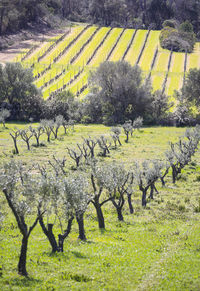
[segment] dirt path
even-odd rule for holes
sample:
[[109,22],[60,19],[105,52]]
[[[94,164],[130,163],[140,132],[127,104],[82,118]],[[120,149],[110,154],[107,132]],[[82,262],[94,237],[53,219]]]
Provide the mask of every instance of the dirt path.
[[161,277],[163,273],[163,265],[168,259],[173,258],[174,255],[178,250],[181,246],[179,245],[181,238],[185,235],[189,235],[193,230],[195,226],[191,227],[191,221],[188,221],[182,225],[179,229],[180,230],[180,234],[177,239],[174,243],[170,242],[165,246],[165,249],[160,260],[157,261],[152,267],[149,273],[144,277],[142,282],[137,286],[136,291],[145,291],[154,290]]
[[[7,37],[6,39],[11,41],[15,43],[7,49],[0,51],[0,63],[4,64],[7,62],[13,62],[17,56],[18,55],[30,49],[34,46],[37,45],[41,46],[44,42],[51,38],[55,37],[56,35],[64,33],[68,28],[66,26],[66,29],[64,29],[50,30],[43,33],[38,32],[34,33],[28,32],[22,32],[18,34]],[[23,40],[21,39],[26,39],[27,40]]]

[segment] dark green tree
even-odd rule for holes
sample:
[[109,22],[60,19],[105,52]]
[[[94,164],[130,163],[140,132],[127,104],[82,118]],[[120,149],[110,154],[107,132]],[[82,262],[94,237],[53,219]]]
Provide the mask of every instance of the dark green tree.
[[0,103],[7,103],[7,107],[11,110],[11,117],[15,119],[28,119],[32,117],[36,119],[40,116],[42,109],[43,100],[40,96],[40,92],[33,83],[34,82],[32,71],[29,69],[24,69],[20,63],[7,63],[5,67],[0,66],[0,92],[1,90],[0,99]]
[[[92,94],[98,103],[98,108],[101,104],[101,110],[99,110],[99,119],[103,118],[102,119],[105,124],[111,124],[124,123],[125,121],[130,119],[133,120],[137,117],[140,116],[144,118],[148,118],[147,114],[150,109],[152,101],[151,90],[151,86],[148,81],[144,82],[142,80],[142,74],[141,69],[137,66],[132,67],[130,64],[124,61],[115,62],[106,62],[102,63],[96,71],[91,73],[90,80],[89,80]],[[89,112],[91,111],[91,107]]]

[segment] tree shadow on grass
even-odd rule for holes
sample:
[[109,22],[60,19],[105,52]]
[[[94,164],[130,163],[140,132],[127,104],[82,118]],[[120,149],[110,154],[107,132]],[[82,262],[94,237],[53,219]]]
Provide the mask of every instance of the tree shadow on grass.
[[33,278],[34,277],[19,277],[17,278],[9,279],[9,285],[15,286],[28,287],[33,287],[37,285],[42,283],[42,280]]
[[86,259],[89,257],[85,255],[80,252],[76,251],[72,251],[71,253],[77,258]]

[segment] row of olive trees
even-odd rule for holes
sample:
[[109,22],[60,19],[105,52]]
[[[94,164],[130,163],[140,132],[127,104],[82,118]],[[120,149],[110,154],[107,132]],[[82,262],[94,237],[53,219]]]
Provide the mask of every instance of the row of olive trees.
[[[69,153],[70,158],[74,160],[77,168],[79,167],[82,161],[86,164],[88,164],[88,161],[96,156],[95,154],[96,148],[98,145],[100,152],[97,154],[105,158],[109,153],[110,155],[110,150],[113,146],[115,150],[116,148],[117,150],[117,146],[122,146],[122,143],[120,139],[121,131],[121,127],[112,127],[111,130],[110,137],[105,135],[102,135],[96,138],[86,137],[88,138],[83,138],[83,142],[78,144],[76,148],[71,148],[67,147],[68,155]],[[132,137],[133,131],[137,129],[138,130],[142,127],[143,123],[143,120],[140,116],[133,121],[134,122],[128,121],[123,125],[122,126],[125,136],[126,134],[126,138],[125,142],[128,142],[130,133]]]
[[[105,221],[103,211],[103,206],[109,202],[114,206],[119,221],[124,221],[123,208],[127,199],[130,213],[134,212],[132,201],[132,195],[139,189],[142,194],[142,206],[146,207],[148,192],[150,189],[149,198],[154,199],[154,191],[157,191],[155,183],[161,180],[164,187],[165,183],[165,178],[171,167],[173,182],[176,182],[177,176],[181,171],[185,165],[189,163],[197,148],[200,138],[200,128],[196,127],[195,129],[187,130],[184,137],[180,139],[178,143],[170,145],[170,149],[166,152],[167,162],[153,161],[146,161],[141,164],[136,163],[129,169],[125,169],[122,163],[115,162],[102,164],[92,157],[88,162],[83,173],[83,171],[72,172],[66,169],[66,159],[60,160],[55,158],[49,162],[48,167],[35,166],[29,169],[25,168],[22,164],[18,164],[14,161],[4,165],[0,172],[0,187],[15,217],[20,231],[22,235],[22,242],[18,268],[19,273],[27,276],[26,263],[28,240],[38,221],[51,246],[53,252],[62,252],[64,242],[71,230],[73,219],[76,217],[79,229],[79,237],[82,241],[86,239],[84,224],[84,214],[90,202],[94,207],[97,215],[99,229],[105,229]],[[57,240],[53,229],[55,224],[56,218],[59,222],[60,230]],[[32,218],[32,225],[27,224],[29,214]]]
[[55,119],[56,120],[49,120],[45,119],[41,120],[39,126],[35,128],[31,126],[27,127],[29,128],[12,130],[9,135],[11,136],[14,143],[15,151],[16,154],[19,154],[19,150],[18,148],[17,141],[19,137],[26,143],[28,151],[29,149],[30,151],[30,139],[35,138],[37,148],[38,147],[40,146],[40,139],[43,134],[46,134],[47,138],[47,141],[50,142],[50,141],[52,134],[56,140],[58,137],[58,132],[60,127],[63,126],[65,134],[66,134],[70,131],[74,131],[74,123],[72,120],[68,121],[66,121],[62,115],[58,115]]

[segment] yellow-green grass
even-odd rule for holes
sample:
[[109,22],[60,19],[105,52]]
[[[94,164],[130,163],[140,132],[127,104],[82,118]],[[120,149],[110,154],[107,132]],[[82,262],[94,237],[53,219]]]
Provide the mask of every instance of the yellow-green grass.
[[194,48],[193,52],[187,55],[187,66],[186,71],[190,71],[188,70],[195,68],[200,68],[200,43],[198,42],[197,42],[194,47]]
[[100,65],[100,63],[104,62],[106,59],[109,53],[116,42],[119,36],[122,31],[122,28],[114,28],[109,35],[105,41],[103,45],[98,51],[89,65],[90,66],[96,67]]
[[190,53],[192,54],[188,54],[187,59],[187,66],[186,71],[190,71],[188,70],[195,68],[199,68],[200,66],[200,54],[196,53]]
[[154,67],[153,67],[152,71],[159,72],[166,72],[168,68],[168,64],[170,55],[170,51],[164,50],[163,51],[159,51],[157,57]]
[[51,69],[46,72],[46,73],[35,81],[35,85],[38,87],[41,87],[45,82],[49,82],[51,79],[55,78],[56,75],[60,73],[65,69],[66,69],[66,74],[67,72],[71,67],[72,66],[66,65],[67,66],[57,64],[56,62],[54,65],[53,63]]
[[91,36],[95,31],[97,28],[96,26],[92,26],[87,29],[76,42],[69,50],[66,54],[61,57],[58,61],[59,64],[68,64],[70,62],[71,58],[75,56],[79,51],[80,49],[83,45]]
[[90,92],[90,91],[88,87],[80,94],[79,99],[80,101],[84,99]]
[[[161,48],[159,44],[159,31],[151,31],[139,63],[142,70],[148,75],[157,45],[159,50],[155,64],[152,71],[153,88],[160,89],[162,88],[161,81],[166,73],[168,68],[168,63],[170,55],[170,51]],[[66,72],[71,70],[71,66],[67,66],[71,60],[94,32],[98,28],[94,26],[87,29],[82,35],[69,49],[45,74],[35,81],[36,86],[39,87],[43,86],[45,82],[48,82],[63,71],[64,67],[66,70],[65,74],[68,76],[70,75]],[[46,57],[42,59],[40,63],[35,63],[33,70],[34,76],[42,71],[49,66],[50,62],[52,62],[52,58],[59,54],[59,52],[65,48],[64,47],[86,26],[83,25],[75,27],[70,34],[51,51]],[[114,28],[108,36],[103,44],[97,52],[91,62],[87,67],[92,69],[98,66],[101,62],[105,61],[109,53],[113,47],[122,31],[122,28]],[[96,34],[91,42],[90,41],[72,65],[83,67],[105,35],[109,28],[101,28]],[[148,30],[138,30],[136,34],[133,42],[126,56],[125,60],[134,65],[136,62],[143,46],[147,31]],[[114,61],[120,60],[128,46],[135,30],[130,29],[126,29],[121,38],[117,46],[113,52],[109,60]],[[185,57],[183,53],[173,53],[170,68],[170,73],[183,74]],[[193,53],[188,55],[187,64],[187,72],[191,68],[200,67],[200,43],[196,43]],[[49,45],[57,38],[51,38],[49,42],[32,53],[23,63],[23,67],[30,67],[32,62],[41,54],[44,52],[44,47]],[[49,87],[45,89],[44,97],[49,97],[47,92],[51,92],[61,87],[68,82],[68,78],[63,74]],[[169,93],[174,90],[169,89]],[[24,55],[27,51],[23,51]],[[18,58],[21,59],[21,54]],[[153,73],[160,73],[156,75]],[[58,85],[55,84],[59,81]]]
[[62,35],[63,34],[59,34],[52,38],[48,38],[50,39],[43,41],[45,42],[41,42],[38,46],[38,48],[33,51],[33,53],[28,56],[24,61],[30,63],[30,64],[37,63],[39,57],[43,55],[51,45],[55,43],[57,39],[59,39]]
[[[21,236],[12,213],[9,209],[2,193],[0,195],[1,211],[6,215],[5,220],[1,222],[0,237],[1,278],[0,283],[0,290],[125,290],[129,291],[136,290],[199,290],[200,286],[199,270],[200,254],[199,248],[200,234],[200,217],[198,212],[199,202],[200,153],[197,151],[190,164],[185,167],[176,184],[171,184],[171,172],[166,178],[166,187],[162,188],[160,181],[156,185],[160,193],[154,196],[154,200],[148,202],[146,209],[141,208],[141,192],[135,187],[132,197],[135,212],[130,216],[126,202],[123,211],[125,222],[118,222],[116,213],[111,203],[105,204],[102,209],[105,216],[106,231],[99,231],[95,212],[91,204],[84,215],[87,241],[83,242],[77,241],[78,233],[77,223],[74,221],[71,232],[64,245],[64,253],[51,254],[51,248],[38,223],[30,237],[27,258],[27,269],[30,277],[24,278],[17,274],[17,265],[21,242]],[[115,150],[111,149],[109,158],[100,158],[102,163],[114,161],[124,163],[128,167],[134,164],[136,160],[140,161],[156,159],[165,160],[165,152],[169,147],[169,141],[177,142],[184,133],[186,128],[164,127],[148,127],[134,133],[127,145],[124,141],[125,137],[123,133],[121,137],[122,146]],[[110,135],[110,128],[100,125],[75,125],[75,132],[64,136],[63,128],[59,130],[59,140],[52,139],[50,143],[46,143],[46,136],[42,136],[41,141],[47,145],[39,148],[33,147],[28,151],[24,142],[20,139],[19,144],[20,155],[15,155],[16,160],[25,162],[29,165],[33,163],[49,166],[47,161],[54,156],[58,158],[67,157],[67,167],[69,168],[75,163],[67,156],[66,147],[73,147],[83,142],[82,137],[90,136],[94,138],[103,134]],[[7,130],[0,126],[0,161],[7,161],[13,156],[12,152],[13,146],[9,133],[16,126],[23,129],[31,124],[19,124],[7,123]],[[57,238],[59,231],[58,219],[54,227]],[[28,222],[32,222],[31,216]]]
[[152,72],[151,76],[151,80],[153,89],[153,91],[160,90],[162,90],[163,83],[166,75],[166,73],[162,73],[162,72],[160,73],[156,72]]
[[128,53],[127,54],[125,58],[125,61],[129,62],[131,65],[135,65],[137,61],[139,55],[141,51],[142,47],[144,43],[147,32],[147,30],[138,30],[135,36],[133,43],[130,48]]
[[181,53],[173,52],[171,62],[170,68],[170,72],[175,73],[180,73],[184,72],[184,65],[185,57],[185,53]]
[[88,73],[87,71],[83,73],[80,77],[67,88],[70,90],[75,96],[79,90],[85,85],[87,84],[88,80]]
[[59,42],[57,46],[46,55],[41,61],[43,63],[52,63],[54,58],[59,55],[70,42],[84,29],[84,26],[78,26],[74,28],[73,28],[71,32],[60,42]]
[[20,51],[20,52],[16,57],[14,60],[14,62],[21,62],[21,60],[27,53],[30,49],[25,49],[24,47],[24,49]]
[[96,48],[101,42],[102,40],[105,36],[109,30],[111,28],[106,27],[102,27],[97,33],[89,44],[85,48],[81,54],[74,63],[74,65],[78,66],[82,66],[86,64],[89,59],[94,52]]
[[[183,84],[183,74],[179,73],[181,74],[173,73],[169,73],[167,80],[165,91],[166,95],[171,96],[173,96],[174,90],[180,90]],[[173,101],[175,101],[174,99],[173,97]]]
[[[91,28],[87,29],[77,41],[75,45],[71,46],[64,56],[62,56],[60,60],[55,64],[57,65],[52,64],[53,68],[54,69],[49,70],[43,75],[41,81],[39,78],[36,83],[38,87],[40,87],[44,84],[43,80],[49,81],[50,79],[55,77],[55,75],[60,73],[63,69],[63,67],[68,65],[72,57],[74,57],[79,50],[82,46],[96,29],[96,27],[89,27]],[[78,27],[79,29],[82,27]],[[55,68],[56,65],[56,70]]]
[[71,67],[71,70],[69,70],[60,78],[51,84],[47,87],[43,89],[43,97],[44,99],[48,98],[49,95],[53,92],[63,87],[63,85],[67,84],[79,71],[80,69],[77,67]]
[[148,39],[143,52],[142,56],[140,60],[139,65],[140,66],[142,70],[146,71],[150,71],[152,62],[154,57],[155,52],[158,46],[159,38],[160,31],[151,31],[148,37]]
[[121,60],[130,42],[134,32],[134,30],[130,29],[126,29],[128,30],[125,30],[120,39],[117,45],[111,55],[109,61],[111,61],[115,62]]
[[37,80],[37,83],[39,87],[43,85],[43,83],[44,77],[46,81],[49,81],[52,77],[53,79],[55,75],[60,73],[63,69],[63,66],[67,66],[69,63],[72,57],[74,57],[79,50],[82,46],[96,29],[96,27],[90,27],[90,28],[86,30],[78,40],[77,39],[76,45],[74,45],[67,51],[65,55],[61,57],[61,58],[57,63],[56,70],[54,69],[49,70],[42,76],[42,80]]

